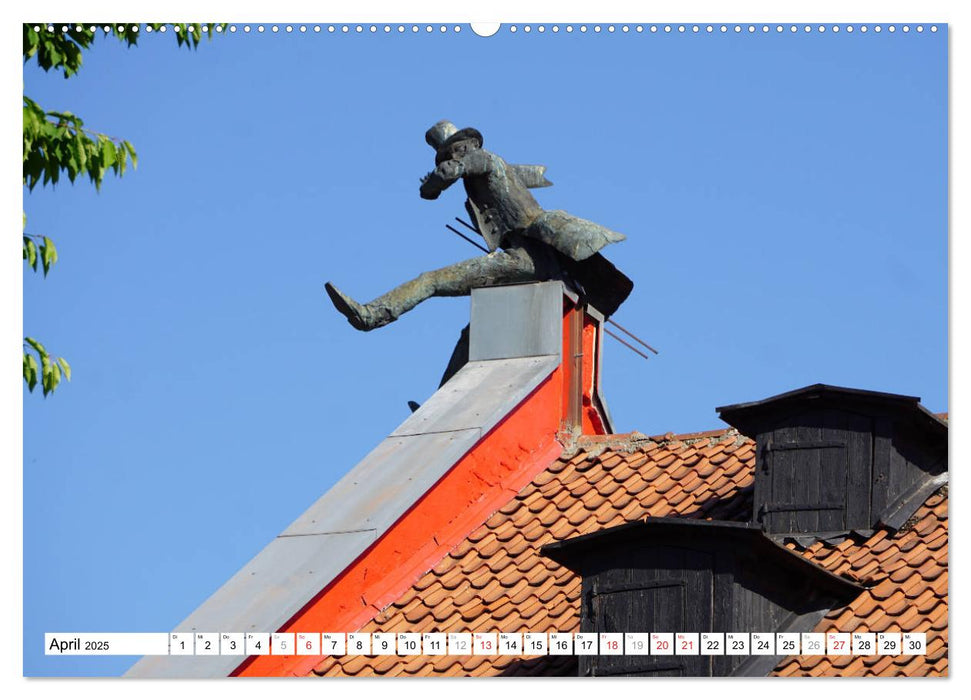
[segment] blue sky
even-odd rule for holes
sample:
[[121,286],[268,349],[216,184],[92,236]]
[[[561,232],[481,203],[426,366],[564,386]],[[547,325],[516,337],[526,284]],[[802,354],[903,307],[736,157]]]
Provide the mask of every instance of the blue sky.
[[596,221],[629,237],[603,252],[636,283],[616,318],[662,352],[647,362],[607,338],[603,385],[618,432],[688,432],[721,427],[714,406],[762,398],[816,382],[916,395],[933,411],[947,411],[947,29],[934,33],[758,32],[593,32],[584,33],[447,34],[236,33],[186,52],[170,37],[146,36],[135,50],[101,38],[70,81],[27,65],[24,92],[47,108],[74,110],[93,129],[133,141],[139,153],[139,169],[105,183],[100,194],[85,184],[24,192],[28,230],[55,238],[61,259],[48,278],[24,273],[24,329],[72,363],[74,378],[48,399],[24,392],[24,672],[29,675],[110,675],[125,671],[132,658],[46,658],[40,651],[44,631],[165,631],[172,628],[408,416],[407,400],[423,401],[433,392],[468,312],[468,299],[431,300],[391,326],[366,334],[352,330],[322,292],[326,280],[364,301],[421,272],[477,254],[443,226],[464,213],[461,187],[430,203],[418,197],[419,178],[434,166],[423,132],[439,118],[482,130],[486,146],[511,162],[544,163],[555,186],[535,193],[541,205]]

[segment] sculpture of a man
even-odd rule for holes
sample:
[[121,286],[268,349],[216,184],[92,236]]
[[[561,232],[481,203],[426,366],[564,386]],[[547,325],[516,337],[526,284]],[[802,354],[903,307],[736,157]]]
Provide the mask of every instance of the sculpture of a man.
[[573,287],[602,313],[610,316],[631,291],[633,283],[597,252],[604,246],[624,240],[626,236],[560,210],[543,211],[528,189],[552,185],[544,178],[545,166],[509,165],[500,157],[483,149],[483,136],[474,128],[457,129],[450,121],[440,121],[426,132],[426,142],[436,150],[436,168],[422,179],[420,197],[432,200],[459,179],[463,180],[467,195],[466,207],[491,253],[425,273],[366,304],[359,304],[328,282],[325,287],[336,308],[358,329],[367,331],[386,325],[431,296],[461,296],[470,294],[473,288],[515,283],[560,279]]

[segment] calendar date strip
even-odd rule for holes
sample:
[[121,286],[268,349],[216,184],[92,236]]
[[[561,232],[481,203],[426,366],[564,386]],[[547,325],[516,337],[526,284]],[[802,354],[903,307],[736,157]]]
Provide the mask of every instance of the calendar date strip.
[[756,656],[761,655],[891,655],[925,655],[927,645],[926,632],[885,632],[769,633],[753,632],[701,633],[545,633],[466,632],[462,633],[335,633],[325,632],[229,633],[175,632],[171,633],[45,633],[45,654],[53,656],[86,655],[136,656],[157,655],[180,655],[191,656],[216,655],[245,657],[261,655],[334,656],[357,655],[380,656],[464,656],[627,655],[673,656],[714,655]]

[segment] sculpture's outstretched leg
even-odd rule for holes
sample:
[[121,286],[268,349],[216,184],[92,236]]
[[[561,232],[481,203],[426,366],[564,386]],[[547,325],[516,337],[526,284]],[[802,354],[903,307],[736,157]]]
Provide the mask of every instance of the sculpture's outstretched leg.
[[388,324],[423,301],[434,296],[468,296],[473,288],[537,280],[537,267],[532,257],[524,248],[515,247],[507,250],[502,250],[425,273],[366,304],[359,304],[328,282],[324,287],[338,311],[346,317],[352,326],[359,330],[368,331]]

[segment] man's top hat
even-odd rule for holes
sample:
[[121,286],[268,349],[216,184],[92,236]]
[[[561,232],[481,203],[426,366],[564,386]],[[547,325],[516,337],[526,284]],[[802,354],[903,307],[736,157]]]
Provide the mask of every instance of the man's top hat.
[[425,138],[426,142],[436,151],[444,144],[447,139],[458,131],[457,127],[448,120],[443,120],[438,122],[426,131]]
[[425,135],[426,142],[436,150],[436,164],[449,158],[447,151],[449,146],[456,142],[469,139],[477,140],[480,149],[483,143],[483,137],[477,129],[469,127],[459,130],[450,122],[442,119],[428,130]]

